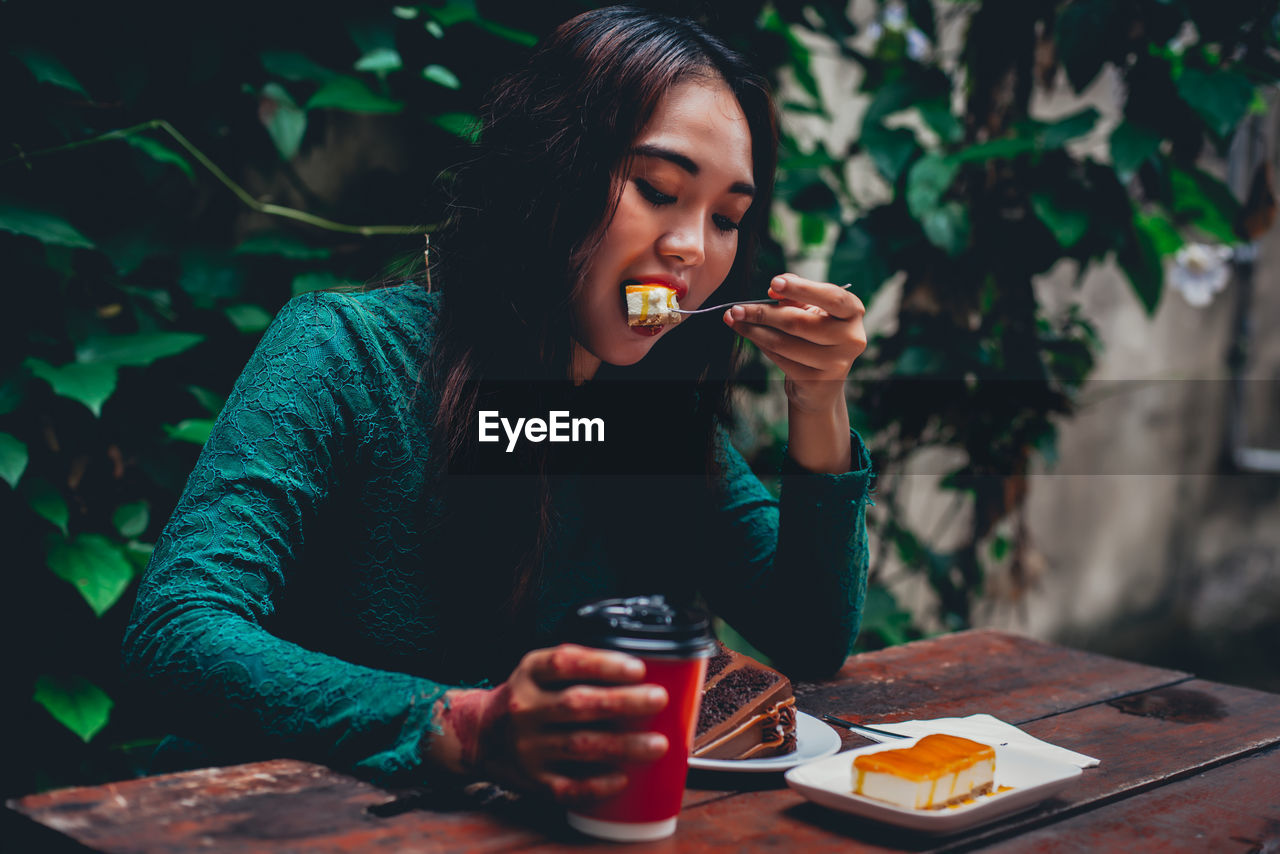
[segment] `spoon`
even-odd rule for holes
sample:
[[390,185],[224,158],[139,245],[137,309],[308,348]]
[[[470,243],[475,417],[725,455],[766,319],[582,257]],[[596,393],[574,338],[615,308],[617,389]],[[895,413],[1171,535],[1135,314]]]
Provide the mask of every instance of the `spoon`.
[[[766,298],[765,299],[743,300],[695,310],[673,309],[667,309],[668,312],[684,315],[693,315],[715,311],[728,308],[737,305],[760,304],[768,304],[780,302],[778,299]],[[841,287],[846,290],[852,287],[852,282]]]

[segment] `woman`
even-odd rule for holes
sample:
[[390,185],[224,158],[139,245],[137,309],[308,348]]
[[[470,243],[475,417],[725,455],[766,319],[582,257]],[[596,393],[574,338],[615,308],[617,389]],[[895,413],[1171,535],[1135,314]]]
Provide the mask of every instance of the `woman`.
[[[310,295],[285,306],[237,383],[148,568],[125,642],[126,663],[160,689],[188,734],[215,749],[218,760],[288,753],[394,783],[420,783],[442,772],[484,777],[572,802],[609,795],[626,783],[620,765],[655,758],[669,747],[657,733],[609,733],[608,720],[653,713],[667,701],[630,656],[555,643],[556,625],[574,603],[601,596],[658,591],[683,600],[698,595],[795,677],[831,672],[844,660],[856,631],[867,571],[864,508],[870,475],[865,449],[849,427],[842,382],[865,345],[861,302],[841,288],[784,273],[770,283],[779,305],[752,305],[642,333],[626,324],[621,290],[627,281],[666,282],[686,308],[744,298],[757,232],[767,221],[776,143],[769,95],[740,59],[694,24],[627,7],[582,14],[551,33],[525,69],[499,84],[484,112],[475,159],[461,172],[450,226],[437,238],[436,293],[408,285],[356,295]],[[790,444],[780,504],[771,497],[724,438],[729,374],[740,339],[752,340],[786,375]],[[481,412],[510,420],[555,411],[598,413],[608,442],[561,446],[516,435],[481,444]]]

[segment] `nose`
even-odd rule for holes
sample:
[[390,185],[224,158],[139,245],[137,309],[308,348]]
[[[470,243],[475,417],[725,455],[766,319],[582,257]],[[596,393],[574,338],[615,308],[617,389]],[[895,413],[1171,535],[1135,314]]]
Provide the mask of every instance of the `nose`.
[[659,237],[656,247],[660,255],[678,260],[686,266],[699,266],[705,261],[704,233],[701,226],[694,222],[681,222],[673,226]]

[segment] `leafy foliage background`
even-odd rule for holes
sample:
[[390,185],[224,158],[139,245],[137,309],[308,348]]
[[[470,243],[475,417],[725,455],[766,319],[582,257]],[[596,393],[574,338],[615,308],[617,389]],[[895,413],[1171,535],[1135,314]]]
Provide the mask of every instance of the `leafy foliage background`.
[[[8,283],[0,330],[0,505],[5,535],[6,706],[15,743],[5,766],[5,795],[137,774],[165,721],[123,699],[115,662],[135,582],[229,387],[272,315],[294,293],[410,275],[423,237],[445,212],[437,178],[463,159],[479,99],[551,26],[594,4],[564,1],[528,4],[444,0],[396,5],[378,3],[229,5],[186,22],[171,4],[84,4],[72,17],[58,5],[12,0],[0,6],[0,76],[9,104],[0,169],[0,250]],[[859,102],[866,110],[851,148],[833,152],[784,133],[775,236],[762,275],[784,268],[800,253],[830,250],[829,280],[852,283],[867,302],[892,274],[905,275],[896,331],[873,341],[851,388],[851,410],[885,470],[930,444],[962,449],[968,461],[947,480],[975,506],[965,546],[942,554],[902,522],[891,491],[880,497],[877,568],[890,548],[937,589],[945,625],[963,627],[988,563],[1018,561],[1029,544],[1018,520],[1030,457],[1053,454],[1054,418],[1068,414],[1100,344],[1078,312],[1049,317],[1037,303],[1030,280],[1062,260],[1117,259],[1148,312],[1162,299],[1163,261],[1192,237],[1230,243],[1248,237],[1248,213],[1199,163],[1205,149],[1222,148],[1277,73],[1277,18],[1266,4],[1164,0],[880,2],[869,34],[840,2],[644,3],[703,18],[785,87],[784,114],[830,120]],[[1091,108],[1051,122],[1030,115],[1036,87],[1085,89],[1106,67],[1116,69],[1128,90],[1123,122],[1109,132],[1108,159],[1072,150],[1100,119]],[[864,625],[864,646],[901,642],[919,634],[883,586],[874,585]],[[860,71],[857,91],[824,91],[813,71],[814,34]],[[860,203],[848,179],[855,158],[868,158],[885,185],[883,202]],[[755,457],[763,469],[777,462],[782,432],[775,424]],[[770,372],[759,359],[744,374],[747,389],[767,389]],[[950,22],[964,31],[959,52],[943,51],[941,29]]]

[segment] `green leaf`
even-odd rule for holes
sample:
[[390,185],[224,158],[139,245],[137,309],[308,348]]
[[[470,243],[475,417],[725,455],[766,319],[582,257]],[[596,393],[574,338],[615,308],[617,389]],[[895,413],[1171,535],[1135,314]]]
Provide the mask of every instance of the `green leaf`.
[[374,48],[365,53],[354,65],[354,69],[358,71],[384,74],[401,69],[404,65],[399,53],[395,48],[383,46]]
[[1089,107],[1046,126],[1041,141],[1043,146],[1048,149],[1059,148],[1068,141],[1089,133],[1095,126],[1100,114],[1095,108]]
[[215,422],[211,419],[186,419],[175,425],[164,425],[164,429],[170,439],[195,444],[201,447],[207,442]]
[[1172,224],[1165,217],[1155,214],[1134,213],[1134,224],[1150,239],[1152,247],[1160,258],[1172,256],[1184,245],[1184,241]]
[[86,340],[77,348],[76,357],[79,363],[90,365],[102,364],[116,366],[146,366],[158,360],[184,352],[204,340],[203,334],[180,332],[147,332],[121,335],[96,337]]
[[470,113],[452,112],[435,116],[431,118],[432,123],[452,134],[470,142],[475,142],[479,135],[480,124],[478,116]]
[[506,26],[484,18],[476,18],[475,24],[490,34],[505,40],[510,41],[528,48],[534,47],[538,41],[538,37],[531,33]]
[[0,416],[10,414],[19,408],[26,396],[25,383],[26,385],[25,374],[18,371],[0,380]]
[[937,207],[943,195],[949,188],[960,164],[953,159],[934,154],[927,154],[915,163],[908,174],[906,189],[906,198],[908,209],[915,219],[920,220],[930,211]]
[[222,251],[193,247],[182,252],[180,259],[180,269],[178,283],[182,290],[190,296],[197,308],[212,309],[222,302],[239,296],[243,289],[245,275],[237,260],[229,257]]
[[335,76],[325,81],[306,103],[306,110],[326,108],[341,110],[346,112],[379,114],[398,113],[404,110],[404,103],[373,92],[362,80],[346,76]]
[[0,229],[21,235],[32,237],[46,244],[89,249],[94,248],[94,244],[63,218],[52,213],[10,201],[0,201]]
[[263,67],[269,73],[280,78],[293,81],[324,81],[336,76],[336,73],[319,65],[301,53],[290,51],[263,51],[260,56]]
[[23,493],[29,507],[39,516],[48,521],[60,530],[64,536],[68,536],[69,508],[64,496],[53,485],[43,478],[31,477],[23,485]]
[[145,530],[149,522],[149,506],[147,501],[141,500],[122,505],[115,510],[112,519],[113,524],[122,537],[130,539],[140,536]]
[[109,719],[113,702],[107,694],[87,679],[79,675],[65,676],[42,675],[36,678],[33,700],[42,706],[59,722],[87,743],[105,726]]
[[10,51],[32,74],[38,82],[47,83],[78,93],[86,98],[90,98],[87,92],[60,60],[51,54],[38,48],[20,48]]
[[879,125],[864,125],[861,142],[878,170],[890,184],[895,184],[909,161],[919,149],[914,133],[907,128],[886,129]]
[[133,577],[132,567],[120,548],[103,536],[95,534],[81,534],[69,541],[55,535],[49,539],[46,557],[50,570],[57,576],[74,585],[97,616],[101,616],[119,600]]
[[1128,121],[1124,121],[1112,131],[1109,142],[1112,164],[1121,182],[1127,182],[1148,158],[1158,153],[1161,137],[1159,133],[1143,125]]
[[242,241],[232,252],[237,255],[276,255],[293,260],[320,260],[329,258],[333,252],[328,248],[310,246],[296,238],[275,232],[265,232],[256,234]]
[[1049,192],[1031,193],[1032,207],[1037,216],[1050,230],[1060,245],[1065,249],[1070,249],[1084,236],[1089,227],[1090,217],[1089,211],[1064,205]]
[[36,358],[28,358],[24,363],[39,378],[47,382],[56,394],[82,403],[96,416],[100,415],[102,406],[115,390],[117,379],[116,366],[108,364],[95,364],[73,363],[57,367]]
[[945,143],[957,143],[963,138],[964,130],[963,125],[957,116],[952,113],[949,100],[945,98],[939,98],[922,102],[916,105],[923,120],[940,138]]
[[803,213],[800,218],[801,232],[801,241],[808,246],[814,246],[819,245],[825,240],[827,219],[819,215],[810,213]]
[[1000,138],[977,144],[953,153],[947,157],[957,163],[984,161],[994,159],[1009,159],[1035,151],[1042,146],[1034,137],[1011,137]]
[[27,446],[15,437],[8,433],[0,432],[0,479],[7,481],[11,488],[16,488],[27,466],[29,459]]
[[264,331],[270,324],[272,317],[268,312],[256,305],[246,304],[226,307],[225,313],[229,320],[240,332],[253,333]]
[[334,274],[326,271],[309,271],[297,275],[292,279],[291,292],[294,297],[301,294],[319,290],[327,290],[339,287],[345,283]]
[[953,256],[960,254],[968,245],[970,226],[967,210],[958,202],[952,201],[926,212],[920,223],[926,236],[931,243]]
[[1186,69],[1176,82],[1179,95],[1196,111],[1216,136],[1224,138],[1230,134],[1244,117],[1254,97],[1254,87],[1246,77],[1233,71],[1203,71],[1196,69]]
[[447,28],[463,22],[474,21],[478,16],[475,0],[446,0],[443,6],[438,8],[424,8],[423,10],[442,26]]
[[789,195],[787,199],[788,205],[794,210],[801,213],[835,213],[839,211],[839,201],[834,191],[821,179],[808,182],[799,189]]
[[124,547],[125,556],[129,561],[138,576],[146,569],[155,548],[154,544],[139,542],[131,539]]
[[1164,283],[1164,271],[1154,235],[1148,229],[1151,223],[1135,212],[1129,244],[1119,253],[1118,258],[1121,267],[1128,277],[1135,295],[1149,316],[1153,316],[1159,303]]
[[307,119],[306,112],[296,104],[291,95],[279,83],[269,82],[263,88],[260,95],[258,114],[280,156],[285,160],[291,160],[298,152],[307,127]]
[[206,411],[210,416],[217,416],[225,404],[225,398],[207,389],[192,385],[188,385],[186,389]]
[[828,270],[828,280],[837,283],[853,283],[852,289],[866,304],[892,272],[879,250],[879,244],[859,221],[841,229],[832,252]]
[[425,67],[422,71],[423,78],[449,89],[457,90],[461,87],[461,83],[455,74],[450,70],[438,64],[432,64]]
[[1071,85],[1077,93],[1083,91],[1095,78],[1108,58],[1108,49],[1111,43],[1113,8],[1113,0],[1075,0],[1060,11],[1054,29],[1057,51]]
[[1227,244],[1239,242],[1234,226],[1239,214],[1239,204],[1230,191],[1223,183],[1199,169],[1188,171],[1175,167],[1171,171],[1172,204],[1173,212],[1206,233]]
[[190,181],[194,182],[195,178],[194,169],[185,157],[154,139],[136,134],[125,137],[126,142],[144,153],[158,163],[176,166],[185,174]]

